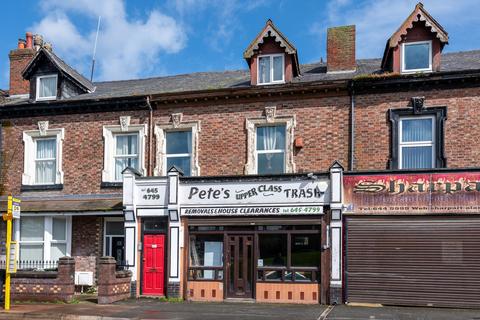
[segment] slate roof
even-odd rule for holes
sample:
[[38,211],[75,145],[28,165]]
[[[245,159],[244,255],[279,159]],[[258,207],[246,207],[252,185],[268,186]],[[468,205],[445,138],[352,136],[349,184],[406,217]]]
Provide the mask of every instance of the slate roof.
[[[246,88],[250,87],[250,75],[248,70],[235,70],[220,72],[202,72],[170,76],[131,80],[98,82],[94,83],[95,88],[93,92],[79,95],[61,101],[75,101],[140,96],[153,94],[174,93],[221,89]],[[301,65],[301,75],[294,79],[293,83],[304,83],[321,81],[348,80],[360,75],[377,74],[381,73],[381,58],[377,59],[357,59],[357,71],[349,73],[336,73],[330,74],[326,72],[326,62],[321,62]],[[480,50],[462,52],[442,53],[441,72],[459,72],[473,70],[480,70]],[[16,104],[27,103],[28,99],[10,101],[5,104]]]
[[38,58],[41,54],[45,54],[47,57],[58,69],[66,74],[83,87],[87,91],[91,92],[95,90],[93,83],[91,82],[78,72],[70,66],[55,54],[51,51],[44,48],[41,48],[37,53],[30,63],[26,66],[23,72],[24,78],[28,78],[29,73],[31,72]]

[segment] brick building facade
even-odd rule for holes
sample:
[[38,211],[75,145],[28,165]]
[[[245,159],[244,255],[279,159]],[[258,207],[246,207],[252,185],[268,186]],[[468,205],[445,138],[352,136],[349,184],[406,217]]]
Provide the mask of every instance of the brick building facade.
[[[184,171],[186,176],[217,177],[219,185],[230,176],[251,175],[260,182],[272,175],[280,174],[289,179],[327,175],[337,160],[350,172],[429,169],[434,170],[475,168],[479,166],[480,154],[475,145],[475,132],[480,116],[475,107],[479,99],[480,55],[478,51],[441,54],[448,41],[448,35],[420,4],[388,41],[383,59],[355,60],[355,26],[328,29],[327,63],[299,65],[297,50],[270,20],[243,53],[250,70],[204,73],[171,77],[92,83],[70,67],[36,36],[34,44],[31,34],[10,53],[11,75],[9,95],[0,108],[2,159],[2,195],[13,194],[23,198],[23,216],[31,218],[31,226],[17,224],[16,234],[26,250],[23,255],[42,260],[55,259],[64,254],[75,257],[77,271],[96,272],[99,256],[112,255],[131,268],[131,261],[126,261],[125,234],[118,233],[118,222],[123,221],[125,202],[120,169],[131,166],[138,175],[165,177],[172,164]],[[270,288],[248,297],[264,301],[301,301],[306,293],[313,302],[341,302],[349,299],[342,261],[348,258],[342,248],[344,218],[332,211],[344,209],[327,203],[318,228],[322,247],[322,259],[315,266],[321,273],[321,280],[313,276],[309,284],[320,289],[303,288],[294,299],[289,297],[284,278]],[[433,148],[431,166],[407,167],[398,150],[406,152],[398,135],[399,120],[417,115],[438,121],[433,135],[443,134],[437,144],[433,138],[419,146]],[[161,214],[154,220],[155,214],[135,220],[133,256],[142,258],[145,235],[165,234],[166,247],[169,243],[168,225],[178,227],[177,240],[189,232],[188,218],[175,223]],[[187,284],[191,255],[190,239],[185,236],[180,252],[182,287],[170,287],[156,294],[169,294],[202,300],[227,298],[198,282]],[[34,223],[44,224],[46,232],[38,239],[22,238],[22,228],[36,228]],[[408,45],[417,45],[414,57],[425,58],[419,50],[427,49],[425,65],[409,64]],[[140,262],[134,267],[137,271],[137,294],[144,293],[145,275],[144,265]],[[40,149],[38,141],[49,140],[57,147]],[[58,239],[54,233],[55,223],[66,230]],[[258,128],[278,128],[277,138],[272,139],[270,129],[261,132]],[[281,164],[272,162],[275,152],[283,155]],[[186,133],[186,140],[176,140],[175,132]],[[284,141],[283,147],[266,146],[278,140]],[[413,104],[421,97],[422,103],[417,110]],[[325,226],[340,231],[331,235]],[[446,114],[439,115],[432,113],[435,108]],[[189,178],[180,178],[180,183],[188,184]],[[199,225],[192,224],[191,228],[198,231]],[[49,183],[40,183],[38,179],[47,179]],[[338,278],[332,276],[332,272],[339,272]],[[281,291],[280,298],[271,298]],[[199,294],[207,289],[208,296]],[[288,256],[294,255],[291,247]]]

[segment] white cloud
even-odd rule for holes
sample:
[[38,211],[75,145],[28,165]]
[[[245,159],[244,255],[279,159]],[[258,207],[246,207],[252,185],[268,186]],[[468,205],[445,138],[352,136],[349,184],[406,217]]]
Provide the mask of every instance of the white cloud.
[[[102,16],[101,25],[97,48],[95,79],[112,80],[135,78],[151,71],[161,64],[161,55],[167,53],[176,53],[185,47],[187,38],[182,26],[174,19],[157,10],[150,11],[144,19],[132,19],[127,15],[125,5],[122,0],[78,0],[74,1],[54,0],[42,0],[41,7],[46,14],[42,20],[32,26],[31,30],[36,33],[42,34],[46,40],[53,43],[54,51],[85,74],[89,74],[90,63],[96,31],[96,23],[98,16]],[[73,21],[78,20],[82,21],[82,28],[78,28]]]
[[[400,1],[382,0],[359,2],[351,0],[332,0],[327,5],[327,18],[324,22],[313,24],[309,31],[324,40],[326,36],[326,31],[328,27],[350,24],[356,24],[357,40],[357,58],[377,57],[381,57],[387,40],[397,29],[413,10],[419,0],[404,0]],[[480,11],[480,2],[475,0],[440,1],[432,0],[425,0],[423,3],[426,9],[447,31],[454,30],[456,26],[462,27],[462,31],[468,25],[477,25],[480,21],[480,16],[472,13]]]

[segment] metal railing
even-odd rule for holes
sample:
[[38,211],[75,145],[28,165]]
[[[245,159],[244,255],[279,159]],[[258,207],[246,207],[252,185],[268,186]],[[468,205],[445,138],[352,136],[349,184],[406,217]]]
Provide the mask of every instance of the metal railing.
[[[34,271],[54,271],[58,269],[58,260],[19,260],[17,263],[17,270]],[[4,260],[0,260],[0,269],[6,269],[6,261]]]

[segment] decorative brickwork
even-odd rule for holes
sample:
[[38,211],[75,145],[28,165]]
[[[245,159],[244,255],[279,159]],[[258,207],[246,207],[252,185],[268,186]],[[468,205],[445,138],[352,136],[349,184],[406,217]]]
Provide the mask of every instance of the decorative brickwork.
[[99,264],[98,293],[98,304],[108,304],[117,301],[129,298],[131,295],[131,271],[116,271],[116,260],[112,257],[101,257]]
[[71,301],[74,295],[74,290],[75,262],[73,258],[68,257],[64,257],[59,259],[58,267],[58,271],[20,271],[12,275],[11,285],[12,299],[17,300],[54,301],[62,301],[66,302]]

